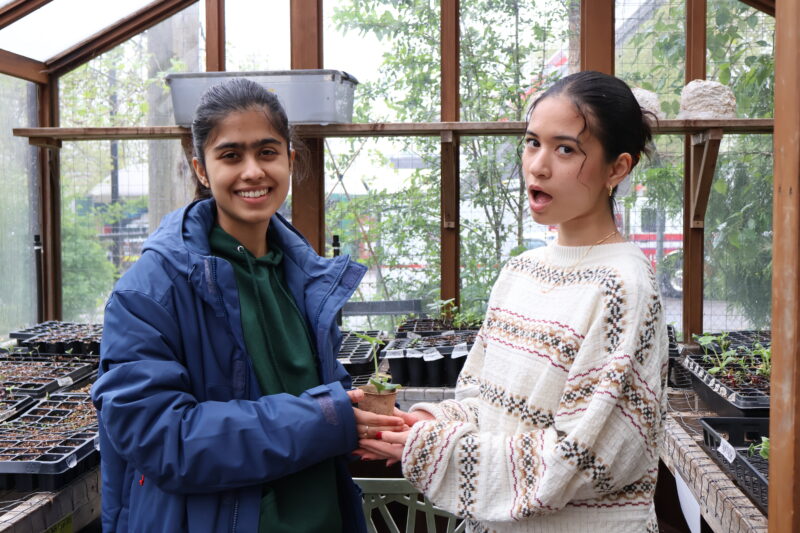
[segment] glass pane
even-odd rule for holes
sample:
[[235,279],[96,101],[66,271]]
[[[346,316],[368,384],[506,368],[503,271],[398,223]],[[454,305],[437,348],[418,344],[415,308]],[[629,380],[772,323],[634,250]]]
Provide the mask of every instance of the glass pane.
[[43,62],[55,56],[90,37],[149,4],[153,0],[115,0],[111,3],[107,0],[54,0],[0,31],[0,48],[14,52]]
[[[422,299],[425,305],[439,299],[440,283],[440,202],[439,141],[427,138],[369,138],[335,139],[326,140],[326,228],[327,256],[332,254],[330,246],[334,235],[338,235],[342,253],[368,266],[369,270],[353,297],[354,301]],[[345,317],[344,326],[353,329],[379,329],[392,331],[399,317]]]
[[705,226],[705,253],[706,257],[704,331],[715,332],[769,327],[771,319],[771,279],[772,269],[773,141],[771,135],[727,135],[723,138],[709,201]]
[[201,64],[199,36],[199,8],[195,4],[65,75],[59,80],[61,123],[62,127],[142,126],[175,125],[170,90],[164,80],[169,72],[197,71]]
[[12,135],[12,128],[37,126],[37,88],[35,84],[0,74],[0,158],[4,162],[0,166],[0,183],[4,191],[0,198],[0,263],[4,272],[0,279],[0,341],[9,339],[7,334],[35,323],[37,316],[36,270],[33,243],[35,234],[39,234],[38,207],[38,150],[28,144],[27,139]]
[[710,0],[708,4],[707,55],[708,80],[717,81],[732,88],[737,102],[737,116],[751,118],[773,117],[774,59],[774,38],[775,18],[768,15],[737,0]]
[[[226,71],[248,71],[287,70],[291,68],[290,23],[290,2],[254,2],[250,0],[227,0],[225,4],[226,58]],[[269,29],[265,32],[265,21],[269,21]]]
[[461,121],[523,120],[532,96],[557,79],[579,70],[580,60],[579,52],[580,0],[539,0],[523,2],[501,2],[482,0],[461,2],[460,72],[461,76]]
[[675,119],[679,111],[681,91],[684,85],[685,45],[685,0],[668,0],[660,2],[654,2],[647,0],[616,0],[615,14],[616,24],[615,38],[616,44],[615,73],[633,87],[639,87],[655,93],[663,118]]
[[421,122],[440,121],[440,2],[398,2],[394,0],[370,0],[365,7],[364,2],[352,0],[324,1],[324,68],[346,71],[361,82],[355,89],[354,122]]
[[61,150],[62,252],[62,291],[64,320],[88,322],[101,322],[104,303],[114,283],[138,258],[145,238],[157,225],[164,214],[185,204],[190,199],[193,185],[179,140],[99,141],[64,142]]
[[509,258],[531,248],[544,245],[555,238],[555,231],[534,222],[529,210],[524,179],[521,172],[518,148],[523,135],[509,136],[466,136],[461,138],[460,186],[461,248],[461,311],[483,315],[490,291],[502,267]]
[[623,181],[618,188],[616,217],[620,228],[628,241],[636,243],[640,247],[655,269],[665,311],[667,323],[674,325],[680,339],[682,327],[683,287],[683,151],[683,137],[674,135],[660,135],[655,138],[655,150],[649,158],[644,157],[631,174],[630,180]]

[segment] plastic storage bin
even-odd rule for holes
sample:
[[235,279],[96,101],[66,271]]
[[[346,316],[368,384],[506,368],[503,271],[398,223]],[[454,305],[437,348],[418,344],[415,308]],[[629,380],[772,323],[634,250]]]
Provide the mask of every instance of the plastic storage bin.
[[352,121],[354,88],[358,81],[352,76],[345,72],[334,70],[308,69],[308,70],[237,72],[174,73],[166,75],[166,81],[170,85],[175,119],[178,126],[190,126],[196,108],[204,91],[214,85],[238,77],[244,77],[260,84],[277,95],[286,112],[290,122],[322,124],[333,123],[347,123]]

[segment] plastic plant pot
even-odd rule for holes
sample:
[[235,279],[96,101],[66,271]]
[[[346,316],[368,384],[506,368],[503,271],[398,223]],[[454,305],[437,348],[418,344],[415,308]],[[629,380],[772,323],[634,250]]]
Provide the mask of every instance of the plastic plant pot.
[[403,350],[390,350],[385,353],[385,357],[389,362],[389,372],[392,378],[392,382],[406,387],[409,383],[409,379],[408,364]]
[[435,348],[430,348],[423,351],[424,371],[424,385],[428,387],[439,387],[443,385],[444,381],[444,366],[445,360],[441,353]]
[[422,352],[415,349],[408,349],[405,356],[408,370],[408,378],[409,386],[414,387],[421,387],[425,386],[425,364]]

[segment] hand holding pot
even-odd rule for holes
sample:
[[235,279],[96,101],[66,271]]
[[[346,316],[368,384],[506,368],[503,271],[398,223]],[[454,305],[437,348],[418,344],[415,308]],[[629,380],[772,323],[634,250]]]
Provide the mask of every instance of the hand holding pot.
[[[406,423],[401,416],[381,415],[359,409],[355,407],[353,409],[356,422],[356,427],[359,439],[370,438],[375,436],[378,432],[389,431],[402,431],[407,428]],[[353,403],[357,403],[363,400],[364,396],[364,392],[359,389],[347,391],[347,393]]]

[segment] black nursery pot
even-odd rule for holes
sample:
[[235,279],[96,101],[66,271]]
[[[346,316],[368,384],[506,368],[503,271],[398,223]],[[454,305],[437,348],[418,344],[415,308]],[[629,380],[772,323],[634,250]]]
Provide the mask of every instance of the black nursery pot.
[[411,387],[421,387],[425,386],[425,363],[421,355],[416,357],[406,357],[408,372],[408,385]]
[[465,355],[454,358],[451,355],[445,358],[445,378],[446,386],[451,388],[456,386],[457,379],[466,359]]
[[424,370],[425,376],[424,381],[424,385],[428,387],[441,387],[444,382],[444,374],[445,358],[443,357],[433,360],[428,360],[422,359],[424,362]]
[[391,378],[391,382],[405,386],[409,386],[409,377],[408,364],[407,359],[403,356],[395,357],[388,358]]

